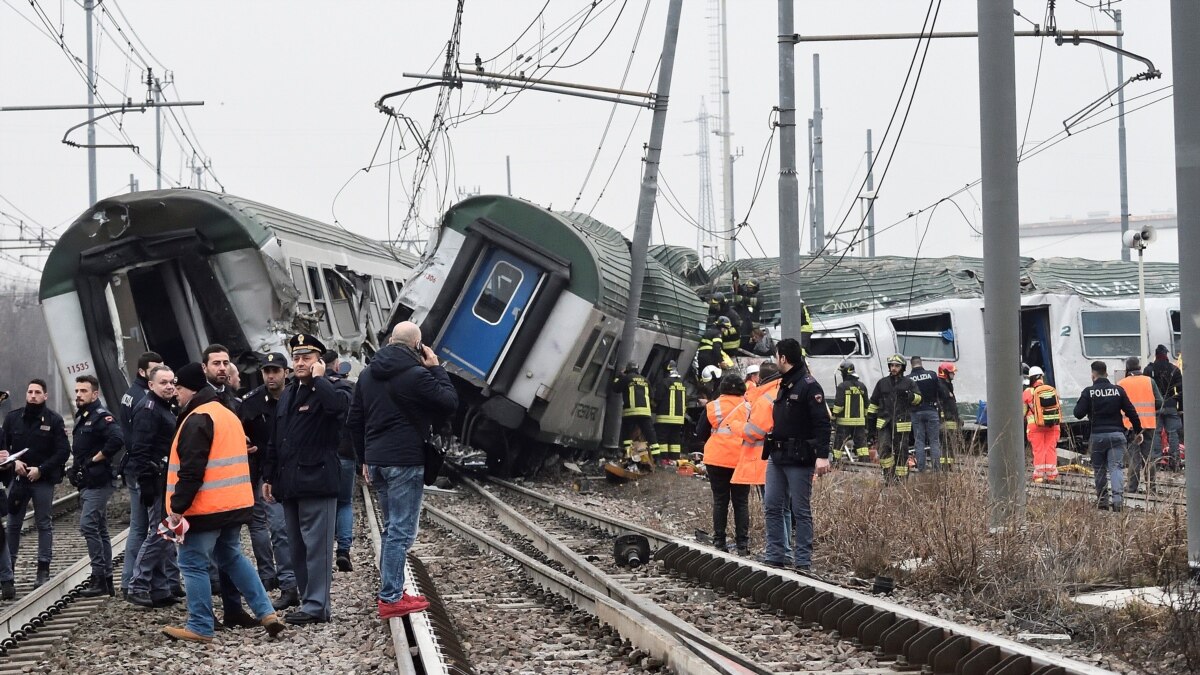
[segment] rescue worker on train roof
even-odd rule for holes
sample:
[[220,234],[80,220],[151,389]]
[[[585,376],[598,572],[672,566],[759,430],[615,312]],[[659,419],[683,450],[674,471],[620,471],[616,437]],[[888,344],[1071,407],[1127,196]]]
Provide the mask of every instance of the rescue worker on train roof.
[[948,361],[938,365],[939,395],[939,404],[942,422],[942,444],[944,469],[953,469],[954,459],[960,450],[963,442],[957,400],[954,391],[953,379],[956,375],[956,366]]
[[647,443],[652,463],[662,458],[662,449],[658,442],[652,422],[651,411],[651,400],[649,382],[639,373],[637,363],[631,361],[626,365],[624,373],[615,376],[610,388],[613,393],[620,393],[622,397],[622,420],[620,437],[625,459],[633,459],[633,442],[632,438],[634,430],[639,431],[643,440]]
[[712,323],[707,327],[700,341],[696,354],[698,372],[703,373],[711,366],[719,369],[724,367],[725,356],[722,339],[722,334],[718,325]]
[[739,320],[737,324],[742,342],[741,347],[747,351],[753,351],[753,339],[752,335],[761,309],[761,299],[758,295],[759,285],[758,280],[752,279],[741,282],[736,268],[732,273],[732,300],[733,310]]
[[[835,434],[832,455],[835,462],[839,462],[846,456],[853,455],[851,461],[866,461],[869,456],[866,423],[867,398],[866,387],[857,376],[854,364],[847,360],[841,363],[839,368],[842,378],[835,391],[831,410],[835,425]],[[847,440],[852,443],[847,447]]]
[[921,395],[911,380],[904,375],[905,361],[903,355],[895,354],[887,359],[889,373],[877,382],[872,392],[867,410],[868,443],[878,442],[878,454],[881,468],[887,483],[894,483],[907,476],[908,437],[911,431],[911,410],[921,403]]
[[657,431],[660,448],[664,448],[659,460],[661,466],[670,466],[681,460],[686,406],[686,389],[674,360],[669,360],[665,366],[665,374],[656,387],[654,401],[654,410],[656,415]]

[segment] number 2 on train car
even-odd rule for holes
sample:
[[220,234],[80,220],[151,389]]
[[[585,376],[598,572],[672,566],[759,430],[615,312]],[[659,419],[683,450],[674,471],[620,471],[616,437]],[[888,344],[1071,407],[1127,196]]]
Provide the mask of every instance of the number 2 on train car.
[[479,267],[470,282],[463,299],[447,327],[438,349],[442,357],[462,367],[485,381],[516,326],[538,283],[541,272],[537,267],[502,249],[493,249]]

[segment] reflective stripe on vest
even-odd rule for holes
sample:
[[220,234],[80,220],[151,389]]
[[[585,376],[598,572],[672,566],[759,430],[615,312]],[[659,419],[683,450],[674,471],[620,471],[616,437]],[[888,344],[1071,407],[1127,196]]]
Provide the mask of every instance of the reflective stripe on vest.
[[[1152,378],[1144,375],[1136,375],[1123,378],[1116,384],[1124,389],[1137,412],[1142,428],[1147,429],[1156,428],[1156,418],[1155,401]],[[1122,419],[1127,430],[1132,427],[1131,422],[1122,415]]]
[[639,376],[631,378],[627,392],[627,405],[623,411],[623,416],[630,417],[643,416],[647,417],[651,415],[649,400],[649,387],[645,380]]
[[[193,516],[225,512],[252,507],[254,500],[249,471],[245,432],[238,418],[217,400],[199,406],[188,415],[203,414],[210,416],[213,427],[213,438],[201,485],[190,505],[182,515]],[[186,417],[173,439],[169,460],[165,501],[167,513],[172,513],[170,501],[179,479],[180,456],[178,451],[179,435],[186,421]]]
[[684,416],[686,404],[686,389],[682,381],[675,380],[668,386],[667,397],[667,409],[657,416],[657,422],[661,424],[683,424],[685,420]]
[[751,406],[741,396],[723,395],[707,405],[708,418],[712,428],[712,434],[705,443],[703,460],[706,465],[730,468],[736,468],[742,453],[742,437],[745,425],[749,417]]

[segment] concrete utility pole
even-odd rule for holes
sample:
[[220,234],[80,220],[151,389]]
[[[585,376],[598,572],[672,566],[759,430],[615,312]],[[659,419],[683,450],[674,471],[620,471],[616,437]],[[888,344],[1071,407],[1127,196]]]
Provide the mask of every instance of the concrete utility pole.
[[[161,116],[161,108],[155,107],[155,114],[156,136],[156,189],[162,190],[162,150],[163,146]],[[153,78],[148,74],[153,92],[153,99],[156,104],[161,102],[162,90],[162,82],[157,78]]]
[[511,161],[511,157],[508,155],[506,155],[506,168],[507,190],[507,195],[511,197],[512,195],[512,184]]
[[977,0],[979,35],[978,53],[979,71],[983,227],[985,289],[986,398],[988,406],[989,482],[992,505],[991,526],[1004,527],[1024,508],[1024,449],[1019,350],[1020,300],[1019,273],[1017,135],[1013,18],[1013,0]]
[[778,0],[779,109],[778,122],[780,133],[780,166],[778,186],[780,272],[780,301],[782,337],[800,338],[803,304],[800,279],[799,195],[796,162],[796,111],[794,43],[792,37],[794,26],[794,0]]
[[[1194,114],[1200,106],[1200,71],[1194,66],[1200,59],[1200,46],[1194,38],[1200,27],[1200,4],[1190,0],[1171,0],[1172,58],[1174,69],[1174,116],[1179,260],[1184,260],[1193,253],[1195,243],[1200,241],[1200,122]],[[1200,315],[1200,265],[1179,265],[1181,323],[1183,350],[1193,361],[1192,369],[1183,371],[1184,392],[1200,392],[1200,370],[1194,362],[1200,352],[1200,332],[1196,323]],[[1200,461],[1192,460],[1186,465],[1186,486],[1188,557],[1192,579],[1200,582]],[[1184,419],[1200,420],[1200,397],[1194,394],[1184,397]]]
[[[815,192],[815,185],[813,168],[814,166],[813,125],[813,121],[810,117],[807,121],[807,135],[808,151],[806,168],[808,181],[807,190],[807,196],[809,235],[812,240],[812,234],[816,229]],[[810,242],[810,253],[813,247]]]
[[875,257],[875,227],[873,206],[875,200],[873,166],[873,151],[872,130],[868,128],[866,133],[867,153],[866,157],[867,171],[866,185],[867,193],[865,197],[867,201],[867,257]]
[[[1120,86],[1118,90],[1118,135],[1121,233],[1123,238],[1125,233],[1129,228],[1126,133],[1125,120],[1125,107],[1123,57],[1118,51],[1117,58],[1117,81]],[[1122,10],[1113,10],[1112,16],[1115,23],[1115,28],[1118,33],[1122,33]],[[1122,261],[1130,261],[1130,250],[1122,243],[1121,247]],[[1117,50],[1123,49],[1123,37],[1119,34],[1116,39]]]
[[736,257],[736,243],[734,236],[736,232],[733,197],[733,157],[731,149],[730,110],[730,92],[728,80],[728,57],[726,0],[720,0],[719,6],[720,54],[719,85],[720,91],[720,128],[722,155],[723,220],[726,227],[725,253],[727,261],[734,261]]
[[[634,233],[631,244],[631,268],[629,294],[624,325],[621,332],[615,368],[623,369],[633,353],[636,331],[638,325],[648,246],[652,229],[657,189],[657,178],[666,123],[669,97],[683,0],[671,0],[668,9],[665,34],[654,105],[650,136],[646,151]],[[606,424],[611,431],[619,421],[621,400],[619,396],[611,396],[608,401]]]
[[[96,0],[84,0],[84,5],[86,20],[86,43],[87,53],[86,57],[88,98],[88,106],[94,105],[95,89],[95,74],[93,64],[93,10]],[[96,145],[95,126],[94,122],[95,114],[93,109],[89,107],[88,112],[87,140],[88,146],[89,199],[88,206],[95,204],[98,198],[97,183]]]
[[811,233],[810,254],[816,255],[825,247],[824,224],[823,146],[823,113],[821,108],[819,54],[813,54],[813,70],[814,108],[812,122],[812,133],[814,192],[812,207],[813,211],[813,229]]

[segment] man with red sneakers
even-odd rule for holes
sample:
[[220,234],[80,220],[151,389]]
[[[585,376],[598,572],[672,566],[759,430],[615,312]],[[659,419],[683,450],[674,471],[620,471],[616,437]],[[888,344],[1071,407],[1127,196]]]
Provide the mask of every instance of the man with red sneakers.
[[404,591],[406,556],[416,537],[424,485],[424,445],[441,419],[453,413],[458,406],[458,397],[448,375],[431,349],[421,343],[421,330],[414,322],[400,322],[394,329],[387,345],[379,350],[370,364],[360,375],[347,419],[347,425],[360,463],[364,465],[364,479],[376,487],[383,517],[385,532],[380,563],[381,588],[378,597],[379,616],[386,620],[426,610],[430,603],[422,596],[410,595]]

